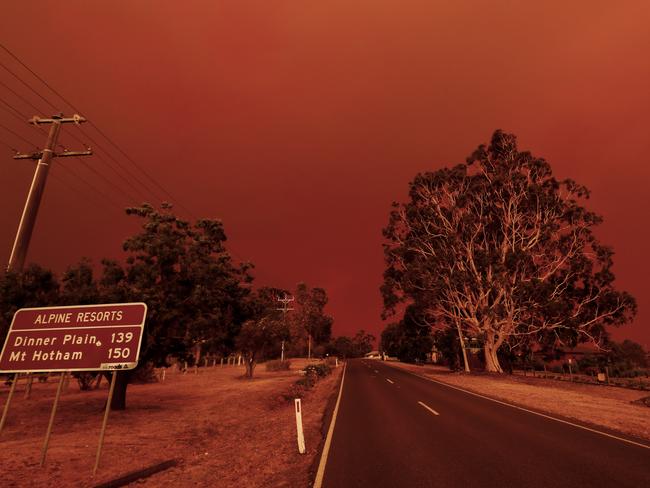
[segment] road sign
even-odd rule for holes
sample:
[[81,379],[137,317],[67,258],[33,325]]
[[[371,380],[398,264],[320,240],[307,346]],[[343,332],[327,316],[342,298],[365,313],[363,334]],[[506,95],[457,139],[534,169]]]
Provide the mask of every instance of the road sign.
[[0,358],[0,372],[5,373],[55,371],[84,371],[133,369],[137,366],[147,307],[145,303],[123,303],[121,304],[109,304],[19,309],[14,316]]

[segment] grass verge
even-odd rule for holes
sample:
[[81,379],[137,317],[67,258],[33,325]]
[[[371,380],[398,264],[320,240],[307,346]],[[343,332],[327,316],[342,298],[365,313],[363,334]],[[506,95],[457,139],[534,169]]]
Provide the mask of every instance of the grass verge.
[[[73,382],[60,401],[45,468],[38,468],[39,456],[56,385],[35,383],[31,399],[25,400],[19,388],[15,394],[5,429],[0,436],[3,451],[0,460],[0,485],[6,487],[93,486],[172,458],[180,460],[177,466],[138,482],[138,486],[300,487],[309,485],[311,468],[316,460],[322,439],[323,418],[329,398],[335,394],[342,367],[334,369],[333,373],[319,381],[303,397],[303,421],[307,453],[301,456],[297,450],[295,417],[293,402],[278,403],[278,398],[300,378],[296,370],[307,365],[306,361],[294,360],[290,371],[269,372],[257,367],[254,380],[241,379],[244,367],[202,368],[198,374],[167,374],[165,383],[128,386],[127,410],[110,414],[100,469],[95,480],[91,476],[107,388],[88,392],[78,392]],[[8,388],[2,387],[0,404],[4,403]]]

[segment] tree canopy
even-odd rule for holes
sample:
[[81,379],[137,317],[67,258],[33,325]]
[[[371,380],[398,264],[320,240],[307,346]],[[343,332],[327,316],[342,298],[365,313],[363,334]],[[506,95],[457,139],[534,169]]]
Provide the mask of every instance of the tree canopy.
[[502,371],[496,352],[503,345],[513,347],[526,342],[573,344],[589,340],[599,345],[607,337],[606,326],[617,326],[628,322],[635,315],[636,305],[632,295],[614,289],[613,250],[599,242],[593,230],[603,219],[583,205],[590,191],[572,180],[556,180],[547,161],[518,150],[515,135],[496,130],[488,146],[481,145],[463,164],[417,175],[410,185],[408,202],[395,204],[384,232],[386,269],[382,289],[385,315],[395,314],[400,303],[416,304],[423,324],[453,327],[459,325],[466,333],[483,341],[487,371]]

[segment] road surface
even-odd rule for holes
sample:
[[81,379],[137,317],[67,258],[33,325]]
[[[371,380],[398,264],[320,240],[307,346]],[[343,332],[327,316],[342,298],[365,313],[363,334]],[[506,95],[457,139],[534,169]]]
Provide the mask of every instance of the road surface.
[[341,399],[323,479],[323,486],[327,488],[368,487],[501,487],[650,487],[650,449],[628,443],[507,406],[426,380],[377,360],[354,360],[348,362]]

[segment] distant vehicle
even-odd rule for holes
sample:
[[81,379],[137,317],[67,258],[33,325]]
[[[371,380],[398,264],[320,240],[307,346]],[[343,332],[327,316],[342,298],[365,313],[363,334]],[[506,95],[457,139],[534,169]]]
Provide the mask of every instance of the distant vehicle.
[[380,351],[372,351],[364,355],[364,358],[369,359],[381,359],[382,355],[378,352]]

